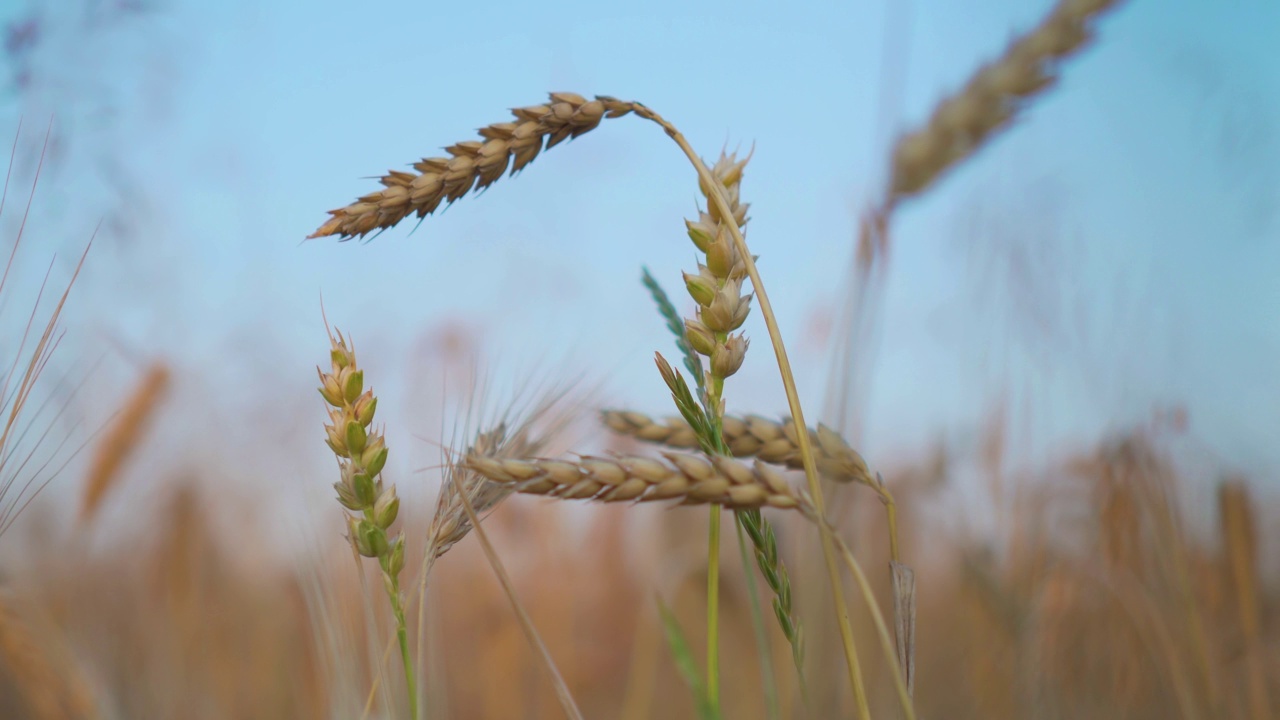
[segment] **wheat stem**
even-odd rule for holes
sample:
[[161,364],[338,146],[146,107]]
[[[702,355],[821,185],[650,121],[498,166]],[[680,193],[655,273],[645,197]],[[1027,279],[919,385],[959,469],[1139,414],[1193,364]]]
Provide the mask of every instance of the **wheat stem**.
[[[583,720],[583,716],[577,706],[566,684],[531,619],[519,600],[509,576],[482,526],[468,493],[461,487],[457,487],[459,501],[486,556],[512,606],[520,625],[528,640],[541,657],[550,675],[558,697],[567,716],[573,720]],[[454,483],[459,483],[459,474],[455,473],[453,477]]]
[[[811,446],[808,437],[794,377],[773,311],[757,267],[742,234],[734,223],[726,223],[751,280],[772,344],[797,434],[798,443],[813,506],[819,517],[825,517],[825,505]],[[851,684],[860,718],[870,720],[870,713],[838,571],[832,531],[821,523],[819,529]],[[709,187],[708,199],[724,217],[733,217],[729,204],[709,171],[681,133],[663,118],[645,107],[646,113],[636,113],[659,124],[684,152],[697,171],[703,183]]]
[[735,528],[743,571],[753,631],[756,639],[761,669],[761,682],[766,705],[767,717],[771,720],[777,720],[780,716],[778,697],[770,646],[763,619],[758,590],[751,572],[752,565],[747,548],[743,525],[743,513],[738,511],[735,515]]
[[720,522],[721,508],[713,504],[710,509],[708,548],[707,593],[707,647],[706,670],[707,694],[708,702],[714,711],[719,712],[719,586]]
[[877,635],[880,640],[887,663],[891,670],[900,706],[906,720],[915,720],[915,712],[904,674],[899,665],[899,659],[894,640],[889,633],[884,618],[868,581],[857,560],[842,539],[832,533],[850,570],[871,612]]

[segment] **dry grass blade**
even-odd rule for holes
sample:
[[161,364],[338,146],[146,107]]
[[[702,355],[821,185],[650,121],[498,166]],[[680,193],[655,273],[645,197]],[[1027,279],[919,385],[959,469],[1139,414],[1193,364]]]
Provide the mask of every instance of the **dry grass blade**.
[[330,212],[332,217],[309,237],[337,235],[346,238],[365,235],[373,231],[392,227],[412,213],[421,218],[475,190],[484,190],[508,172],[515,174],[532,162],[544,148],[549,149],[567,139],[575,138],[597,127],[602,119],[620,117],[632,111],[630,104],[603,97],[589,100],[572,92],[551,93],[547,104],[512,109],[514,121],[492,124],[478,131],[483,140],[464,141],[445,148],[451,158],[426,158],[414,164],[415,173],[391,171],[380,179],[384,189],[367,194],[348,206]]
[[139,445],[151,419],[169,387],[170,373],[167,366],[156,362],[148,370],[114,420],[107,433],[98,443],[86,477],[79,515],[79,523],[83,526],[92,521],[105,498],[119,478],[119,472],[134,450]]
[[1090,38],[1090,23],[1105,11],[1117,4],[1117,0],[1060,0],[1044,20],[1034,29],[1013,41],[1000,58],[981,67],[959,92],[941,101],[936,107],[926,126],[903,136],[894,147],[888,206],[921,192],[946,171],[979,149],[999,130],[1008,126],[1025,103],[1053,85],[1055,65],[1081,49]]
[[[803,469],[795,428],[789,418],[780,422],[754,415],[745,417],[725,416],[723,420],[723,438],[733,457],[754,457],[765,462],[781,465],[794,470]],[[699,447],[696,434],[684,419],[672,418],[658,421],[642,413],[627,411],[607,410],[600,413],[604,424],[616,433],[677,449],[694,449]],[[824,477],[843,482],[857,482],[873,486],[878,484],[861,456],[838,435],[822,425],[816,430],[809,430],[810,442],[817,451],[815,457],[819,471]]]
[[704,457],[669,453],[664,455],[668,463],[641,457],[600,458],[584,457],[578,461],[548,460],[497,459],[472,453],[461,460],[464,467],[494,482],[508,484],[517,492],[573,500],[609,502],[677,500],[686,505],[714,504],[737,509],[768,507],[799,510],[807,514],[813,512],[807,499],[795,490],[774,470],[757,461],[752,468],[723,457]]

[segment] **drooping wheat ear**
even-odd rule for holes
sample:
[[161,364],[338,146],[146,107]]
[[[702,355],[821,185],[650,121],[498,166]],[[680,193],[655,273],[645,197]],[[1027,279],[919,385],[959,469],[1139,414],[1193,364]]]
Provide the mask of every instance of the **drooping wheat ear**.
[[357,365],[355,353],[340,333],[331,334],[331,370],[327,373],[317,367],[320,383],[319,392],[329,407],[329,423],[325,425],[326,441],[338,459],[341,479],[334,484],[339,503],[347,510],[348,539],[359,556],[378,559],[386,591],[396,622],[410,706],[410,717],[417,718],[416,678],[409,655],[404,599],[398,582],[405,563],[405,540],[403,531],[394,539],[388,538],[388,530],[397,519],[400,503],[394,484],[384,485],[381,475],[388,456],[383,433],[372,425],[378,401],[372,390],[365,390],[363,372]]
[[[725,443],[734,457],[750,457],[796,470],[803,469],[793,423],[787,418],[779,422],[755,415],[745,417],[725,416],[723,420],[723,432]],[[677,449],[698,448],[697,438],[689,424],[682,419],[674,417],[659,421],[639,412],[611,410],[601,412],[602,420],[609,429],[619,434]],[[810,442],[817,451],[814,456],[820,473],[833,480],[841,482],[856,482],[874,486],[878,483],[860,454],[849,446],[842,437],[821,423],[816,430],[809,429]]]
[[941,101],[936,107],[926,126],[900,137],[894,150],[887,206],[921,192],[946,171],[977,150],[999,130],[1009,125],[1029,100],[1048,89],[1056,79],[1057,64],[1083,47],[1091,37],[1090,23],[1105,11],[1116,5],[1118,0],[1060,0],[1038,27],[1012,41],[1001,57],[979,68],[960,91]]
[[494,482],[508,484],[515,492],[567,499],[605,502],[678,500],[687,505],[714,504],[737,509],[768,507],[799,510],[807,515],[812,513],[812,506],[803,494],[790,486],[774,469],[759,461],[750,467],[727,458],[664,453],[667,464],[651,458],[635,457],[604,458],[584,457],[579,460],[501,459],[471,453],[462,459],[462,466]]
[[163,363],[154,363],[147,371],[110,426],[106,434],[98,443],[86,478],[78,522],[83,525],[92,521],[103,501],[119,479],[120,470],[141,441],[149,423],[169,386],[170,372]]
[[385,189],[364,195],[355,203],[330,212],[332,217],[309,237],[337,235],[347,238],[394,226],[412,213],[421,218],[475,190],[483,190],[507,173],[514,174],[532,162],[544,148],[549,149],[567,139],[575,138],[597,127],[602,119],[620,117],[634,110],[634,104],[602,96],[589,100],[574,93],[554,92],[546,104],[511,109],[515,121],[492,124],[478,131],[483,140],[462,142],[445,148],[451,158],[426,158],[413,165],[416,172],[390,171],[380,179]]

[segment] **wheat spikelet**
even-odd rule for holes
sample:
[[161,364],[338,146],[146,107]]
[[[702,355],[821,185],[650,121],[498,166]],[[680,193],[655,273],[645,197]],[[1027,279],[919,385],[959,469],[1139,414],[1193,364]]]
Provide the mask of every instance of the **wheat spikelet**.
[[421,218],[475,190],[483,190],[507,173],[515,174],[532,162],[544,148],[549,149],[567,139],[575,138],[597,127],[602,119],[620,117],[643,107],[604,96],[589,100],[575,93],[551,92],[548,104],[512,109],[513,121],[492,124],[477,131],[483,140],[464,141],[445,148],[451,158],[426,158],[412,165],[417,172],[390,171],[380,179],[384,189],[367,194],[348,206],[330,212],[332,217],[308,237],[339,235],[344,239],[391,227],[413,213]]
[[578,499],[604,502],[678,500],[687,505],[714,504],[737,509],[768,507],[796,509],[811,515],[810,502],[767,465],[758,461],[750,467],[726,458],[663,453],[668,464],[651,458],[635,457],[604,458],[584,457],[577,461],[502,459],[471,453],[461,461],[464,467],[497,483],[509,484],[516,492],[574,500]]
[[[734,457],[754,457],[762,461],[798,470],[803,468],[794,425],[789,419],[778,421],[752,415],[747,417],[725,416],[723,420],[723,438]],[[640,412],[606,410],[601,413],[604,424],[616,433],[677,449],[693,449],[699,446],[694,430],[682,419],[673,417],[660,422]],[[815,458],[820,473],[836,481],[861,483],[876,487],[878,483],[860,454],[848,446],[842,438],[824,425],[819,425],[818,430],[809,430],[810,442],[816,448]]]
[[1040,25],[1012,42],[1000,58],[979,68],[962,89],[937,105],[926,126],[901,137],[894,148],[888,204],[920,193],[947,170],[977,150],[998,131],[1008,125],[1027,101],[1048,89],[1055,81],[1055,65],[1082,48],[1091,37],[1090,21],[1117,4],[1117,0],[1060,0]]
[[149,368],[126,402],[106,434],[98,444],[86,478],[79,516],[79,524],[84,525],[92,521],[106,496],[119,478],[119,471],[140,442],[150,420],[168,388],[170,380],[170,371],[162,364],[156,363]]

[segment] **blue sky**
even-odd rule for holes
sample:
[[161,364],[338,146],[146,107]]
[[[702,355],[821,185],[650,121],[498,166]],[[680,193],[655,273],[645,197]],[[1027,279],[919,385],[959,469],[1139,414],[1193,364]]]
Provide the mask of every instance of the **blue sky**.
[[[922,120],[933,102],[1045,12],[1049,2],[910,2],[886,23],[884,3],[468,3],[204,2],[174,0],[159,13],[83,39],[65,22],[60,50],[38,58],[49,88],[4,104],[6,124],[49,116],[71,129],[60,164],[42,188],[35,229],[67,257],[110,208],[130,218],[130,233],[97,246],[71,315],[68,354],[82,358],[163,355],[200,377],[217,418],[274,417],[261,403],[297,393],[289,408],[311,413],[311,368],[325,353],[320,296],[331,321],[354,334],[380,373],[389,424],[435,401],[412,394],[435,370],[421,348],[441,323],[469,323],[495,377],[515,377],[534,368],[601,380],[605,402],[669,412],[651,357],[672,347],[637,278],[645,264],[674,292],[695,259],[680,219],[693,213],[697,187],[686,161],[657,128],[627,117],[543,155],[524,173],[423,222],[388,231],[369,244],[301,241],[331,209],[377,187],[370,177],[413,162],[558,89],[639,99],[675,122],[705,156],[727,147],[756,148],[742,191],[753,207],[749,234],[812,409],[824,402],[828,348],[804,332],[839,300],[859,210],[883,179],[889,133]],[[858,356],[870,381],[861,443],[871,458],[924,447],[935,436],[969,437],[1000,396],[1008,399],[1025,461],[1143,422],[1155,407],[1186,406],[1196,440],[1232,468],[1274,478],[1280,428],[1280,152],[1280,5],[1262,0],[1221,3],[1136,0],[1102,21],[1097,44],[1066,64],[1061,84],[1024,114],[1017,126],[899,215],[877,338]],[[786,408],[757,314],[746,327],[757,342],[729,396],[729,406],[773,415]],[[65,90],[78,82],[117,100],[110,116]],[[122,202],[102,173],[106,155],[136,193]],[[900,78],[884,91],[886,38]],[[30,268],[48,260],[36,246]]]

